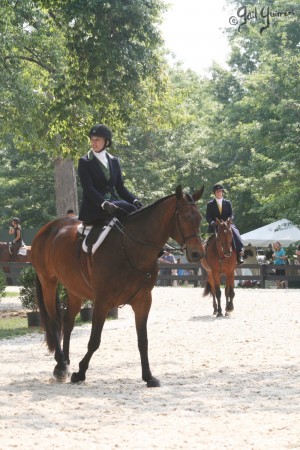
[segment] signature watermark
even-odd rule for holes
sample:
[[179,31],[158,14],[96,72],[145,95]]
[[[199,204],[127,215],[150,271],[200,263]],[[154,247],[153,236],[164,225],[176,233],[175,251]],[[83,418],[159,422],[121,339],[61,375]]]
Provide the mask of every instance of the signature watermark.
[[295,16],[295,12],[293,9],[289,10],[281,11],[272,11],[269,6],[264,6],[260,8],[256,7],[249,9],[245,6],[241,6],[237,11],[235,16],[231,16],[229,19],[229,23],[234,26],[238,25],[238,31],[241,32],[241,28],[249,22],[254,21],[263,21],[263,25],[260,29],[260,34],[262,34],[264,30],[268,29],[270,26],[271,20],[275,18],[283,18],[288,17]]

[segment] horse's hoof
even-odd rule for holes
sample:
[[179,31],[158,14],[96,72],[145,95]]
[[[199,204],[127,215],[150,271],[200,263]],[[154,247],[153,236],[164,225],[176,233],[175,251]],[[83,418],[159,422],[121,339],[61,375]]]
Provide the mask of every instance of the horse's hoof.
[[160,387],[160,381],[157,379],[153,377],[152,379],[147,381],[147,387],[150,388],[156,387]]
[[68,371],[67,367],[64,369],[60,369],[56,367],[55,366],[53,373],[54,376],[57,381],[62,382],[66,381],[66,380],[68,376]]
[[223,317],[223,313],[218,313],[216,317]]
[[85,381],[85,377],[84,375],[82,376],[81,374],[81,377],[79,372],[77,373],[74,372],[71,376],[71,380],[69,380],[73,383],[78,383],[84,381]]

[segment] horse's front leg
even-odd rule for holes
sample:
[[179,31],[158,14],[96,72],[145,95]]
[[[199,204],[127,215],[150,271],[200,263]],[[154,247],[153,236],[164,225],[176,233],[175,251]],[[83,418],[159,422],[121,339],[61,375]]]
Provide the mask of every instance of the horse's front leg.
[[232,311],[233,313],[234,307],[233,300],[235,295],[234,288],[234,277],[231,278],[233,279],[229,278],[226,281],[225,293],[226,297],[226,311],[225,315],[228,316],[229,316]]
[[82,302],[82,299],[72,294],[68,293],[67,308],[63,312],[63,351],[67,365],[70,366],[70,339],[72,331],[74,327],[75,318],[80,311],[81,306]]
[[148,348],[147,325],[148,315],[151,307],[152,299],[151,295],[151,291],[143,291],[136,295],[131,304],[133,310],[135,314],[135,321],[137,334],[138,344],[138,348],[140,353],[142,372],[142,379],[147,383],[147,387],[159,387],[160,383],[158,379],[152,376],[149,363],[148,354]]
[[101,335],[104,324],[110,308],[100,307],[96,303],[94,307],[92,325],[90,337],[88,344],[88,350],[84,357],[79,364],[79,371],[72,374],[71,379],[71,383],[77,383],[85,380],[86,376],[86,372],[88,368],[90,360],[94,352],[99,348],[101,340]]
[[217,305],[217,317],[219,317],[223,316],[221,304],[221,290],[219,284],[217,287],[216,285],[216,289]]
[[213,274],[209,274],[208,279],[210,280],[211,286],[211,292],[213,296],[213,304],[214,312],[213,314],[217,316],[215,317],[219,317],[223,316],[221,305],[221,296],[220,281],[221,283],[220,277],[218,272],[214,272]]
[[216,300],[216,298],[215,294],[211,294],[213,295],[213,315],[216,315],[218,311],[218,306]]

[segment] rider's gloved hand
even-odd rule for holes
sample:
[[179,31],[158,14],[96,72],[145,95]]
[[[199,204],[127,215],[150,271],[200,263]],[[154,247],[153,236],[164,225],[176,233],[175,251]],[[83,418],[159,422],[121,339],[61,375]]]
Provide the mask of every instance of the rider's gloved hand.
[[216,232],[217,226],[217,225],[215,221],[214,221],[212,223],[211,221],[211,226]]
[[101,205],[103,209],[103,210],[107,212],[110,215],[114,217],[116,217],[120,219],[127,215],[127,212],[123,209],[110,202],[106,201]]
[[133,203],[133,204],[138,210],[142,208],[143,208],[143,206],[142,202],[141,202],[137,199],[135,199]]

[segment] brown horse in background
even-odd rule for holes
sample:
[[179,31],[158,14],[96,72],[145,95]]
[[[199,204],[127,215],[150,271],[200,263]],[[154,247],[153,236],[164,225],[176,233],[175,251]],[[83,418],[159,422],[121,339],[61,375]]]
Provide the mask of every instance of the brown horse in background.
[[[79,246],[77,228],[80,222],[68,218],[58,219],[44,226],[35,236],[32,246],[32,262],[37,274],[37,295],[43,323],[45,328],[48,348],[55,353],[56,364],[53,375],[59,380],[65,380],[68,374],[70,338],[76,316],[80,310],[82,299],[86,298],[94,300],[94,309],[91,332],[87,352],[79,364],[79,371],[71,376],[71,382],[79,382],[85,380],[90,360],[93,354],[100,346],[102,329],[109,311],[114,307],[129,304],[134,311],[137,336],[142,368],[142,379],[146,382],[148,387],[160,386],[159,380],[152,376],[149,364],[148,355],[147,321],[152,301],[152,290],[155,284],[158,270],[157,265],[158,254],[170,236],[186,250],[187,257],[190,262],[198,262],[205,255],[199,232],[201,218],[195,202],[200,199],[203,193],[203,188],[192,195],[184,194],[178,185],[175,194],[163,198],[149,206],[126,216],[121,223],[117,222],[101,245],[92,256],[88,256]],[[68,291],[68,304],[62,325],[58,299],[56,293],[59,280]],[[63,348],[60,342],[63,332]]]
[[27,251],[26,255],[17,255],[16,260],[13,260],[9,248],[9,243],[5,242],[0,242],[0,263],[3,262],[31,262],[31,246],[25,246]]
[[[22,263],[31,262],[31,246],[26,246],[27,251],[26,255],[17,255],[16,259],[12,259],[14,258],[10,252],[9,245],[9,243],[5,242],[0,242],[0,265],[0,270],[3,270],[4,273],[9,274],[11,273],[11,268],[2,264],[1,263],[12,262]],[[7,284],[11,285],[12,284],[12,280],[8,275],[7,277]]]
[[231,219],[227,219],[226,221],[219,221],[217,218],[217,230],[214,235],[210,236],[206,244],[206,260],[211,270],[207,272],[208,278],[203,295],[204,296],[211,294],[213,297],[213,303],[214,313],[218,317],[223,316],[221,304],[221,291],[220,287],[222,274],[226,276],[225,292],[226,300],[226,315],[227,315],[234,310],[233,299],[235,295],[234,290],[234,273],[237,263],[237,257],[235,249],[233,247],[233,238],[231,226]]

